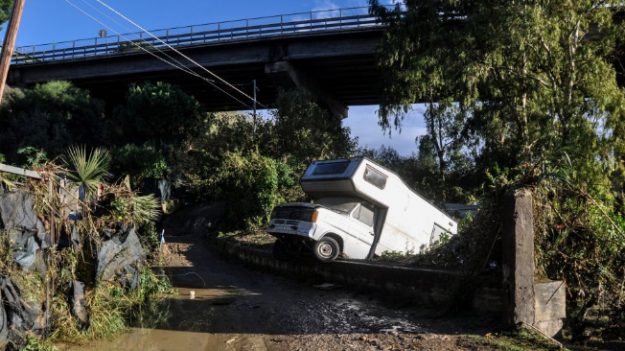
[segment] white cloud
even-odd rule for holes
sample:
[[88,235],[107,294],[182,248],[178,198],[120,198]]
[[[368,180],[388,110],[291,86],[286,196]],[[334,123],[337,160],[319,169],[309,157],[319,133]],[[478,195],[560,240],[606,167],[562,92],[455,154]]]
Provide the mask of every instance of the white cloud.
[[318,19],[337,17],[339,13],[340,6],[334,2],[330,0],[315,0],[315,4],[311,10],[315,13],[313,13],[313,18]]

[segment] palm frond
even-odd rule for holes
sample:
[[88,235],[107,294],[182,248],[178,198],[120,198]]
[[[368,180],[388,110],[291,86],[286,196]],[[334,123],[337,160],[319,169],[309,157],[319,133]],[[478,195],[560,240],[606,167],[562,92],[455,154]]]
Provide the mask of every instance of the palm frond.
[[156,220],[160,214],[159,210],[160,206],[159,200],[151,194],[144,196],[134,196],[132,199],[132,221],[137,224],[150,222]]
[[83,186],[87,192],[92,193],[96,191],[98,186],[104,179],[108,175],[108,171],[110,162],[110,156],[107,151],[99,148],[94,149],[89,153],[84,146],[73,146],[68,149],[66,163],[70,171],[67,175],[69,179]]

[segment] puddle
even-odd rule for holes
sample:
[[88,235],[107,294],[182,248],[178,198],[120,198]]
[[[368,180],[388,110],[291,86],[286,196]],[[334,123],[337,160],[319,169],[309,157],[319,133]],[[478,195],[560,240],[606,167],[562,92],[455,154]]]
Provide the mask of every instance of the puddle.
[[89,350],[102,351],[116,350],[123,351],[134,351],[138,350],[147,351],[172,351],[183,350],[230,351],[242,349],[262,350],[266,350],[263,338],[259,336],[251,335],[235,335],[221,334],[199,333],[183,331],[162,330],[156,329],[131,329],[129,332],[119,336],[113,340],[104,340],[92,342],[82,345],[57,345],[60,351],[85,351]]

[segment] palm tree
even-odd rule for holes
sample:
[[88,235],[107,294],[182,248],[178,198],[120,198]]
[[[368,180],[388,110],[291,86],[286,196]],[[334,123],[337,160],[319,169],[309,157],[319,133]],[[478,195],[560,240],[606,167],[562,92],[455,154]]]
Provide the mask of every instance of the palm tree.
[[68,178],[78,184],[81,189],[81,199],[84,199],[85,193],[92,194],[96,192],[99,185],[108,174],[110,159],[109,153],[105,150],[97,148],[88,153],[84,146],[73,146],[68,149],[66,163],[70,171],[67,175]]

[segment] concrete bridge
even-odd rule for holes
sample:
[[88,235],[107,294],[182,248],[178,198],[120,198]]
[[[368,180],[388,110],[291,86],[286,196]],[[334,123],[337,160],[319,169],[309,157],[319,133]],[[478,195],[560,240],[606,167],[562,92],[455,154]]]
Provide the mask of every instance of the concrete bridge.
[[384,28],[364,7],[300,13],[247,19],[159,30],[153,32],[162,42],[142,32],[17,48],[9,76],[9,84],[15,86],[28,86],[52,80],[68,80],[113,104],[121,102],[130,83],[144,81],[166,81],[176,84],[199,99],[211,111],[249,109],[253,102],[219,83],[215,83],[240,99],[244,104],[219,91],[205,81],[190,75],[158,59],[154,55],[170,60],[165,54],[174,57],[185,67],[209,79],[208,74],[173,52],[168,46],[174,47],[248,94],[253,95],[252,83],[255,79],[258,89],[258,101],[271,107],[280,88],[302,87],[309,90],[338,116],[345,116],[348,105],[377,104],[381,100],[380,75],[375,62],[375,50]]

